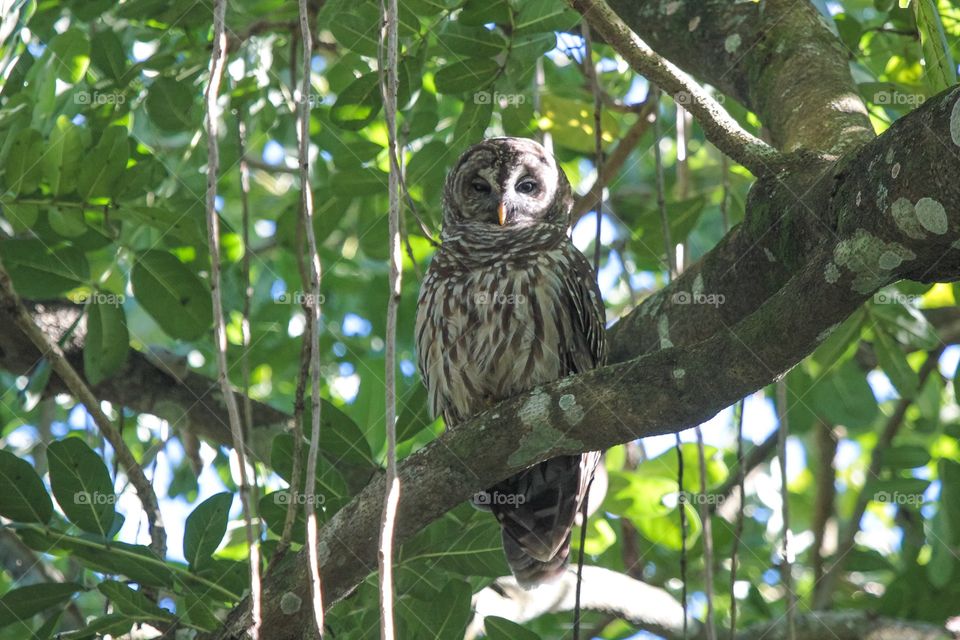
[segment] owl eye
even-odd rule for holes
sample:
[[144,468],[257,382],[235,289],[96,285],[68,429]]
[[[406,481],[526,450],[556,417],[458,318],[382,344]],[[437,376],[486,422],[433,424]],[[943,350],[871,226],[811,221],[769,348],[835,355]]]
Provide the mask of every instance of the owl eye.
[[516,191],[521,194],[528,195],[533,193],[537,190],[538,186],[537,182],[531,179],[525,179],[517,184]]
[[472,189],[477,193],[485,194],[490,192],[490,186],[485,182],[481,180],[477,180],[472,183]]

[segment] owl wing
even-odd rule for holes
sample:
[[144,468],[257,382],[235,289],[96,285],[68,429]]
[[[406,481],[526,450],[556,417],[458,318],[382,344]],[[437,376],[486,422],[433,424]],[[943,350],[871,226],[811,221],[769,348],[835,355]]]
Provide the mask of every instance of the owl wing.
[[428,393],[428,403],[432,417],[436,417],[442,414],[449,404],[439,382],[443,377],[444,352],[447,319],[443,317],[443,305],[457,302],[452,300],[445,303],[443,299],[443,290],[444,285],[439,269],[439,261],[435,258],[428,270],[419,294],[416,321],[416,348],[418,359],[418,368],[425,387]]
[[[489,492],[500,493],[509,498],[498,504],[498,496],[491,496],[491,509],[501,525],[506,557],[517,580],[524,585],[532,585],[551,578],[564,570],[568,562],[571,531],[601,456],[600,452],[589,452],[584,454],[559,456],[537,464],[499,483]],[[562,254],[562,295],[555,301],[557,314],[569,314],[567,323],[571,330],[563,335],[565,344],[555,345],[557,355],[562,359],[564,375],[577,374],[602,365],[606,357],[605,334],[605,311],[590,262],[571,244],[566,242]]]

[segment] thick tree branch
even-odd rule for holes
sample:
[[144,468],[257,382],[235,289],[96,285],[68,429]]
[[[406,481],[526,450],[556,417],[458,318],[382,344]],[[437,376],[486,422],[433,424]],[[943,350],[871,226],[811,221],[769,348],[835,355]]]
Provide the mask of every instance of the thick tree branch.
[[673,97],[675,101],[693,114],[699,121],[707,138],[722,151],[758,176],[770,173],[776,170],[781,161],[779,153],[764,142],[742,129],[714,98],[673,64],[662,58],[637,36],[603,0],[568,0],[575,10],[580,12],[589,23],[632,67]]
[[[231,441],[227,412],[216,381],[189,370],[186,365],[153,353],[147,354],[131,351],[124,368],[114,376],[90,387],[97,397],[142,413],[148,413],[168,420],[175,429],[187,431],[217,444],[229,445]],[[0,308],[0,368],[18,375],[28,374],[41,358],[40,352],[14,324],[11,316]],[[59,342],[83,312],[83,306],[65,302],[28,302],[26,306],[34,322],[55,342]],[[252,402],[252,417],[254,425],[252,448],[263,458],[268,459],[270,441],[290,420],[289,415],[263,403]],[[85,323],[81,322],[66,340],[62,347],[69,363],[79,372],[83,372],[82,353],[86,335]],[[46,387],[46,394],[69,392],[62,380],[54,374]]]
[[[576,377],[564,379],[502,403],[402,461],[400,480],[407,487],[397,522],[398,541],[404,541],[471,494],[538,461],[558,455],[606,448],[644,436],[675,432],[697,425],[743,396],[769,384],[811,352],[848,316],[879,288],[903,277],[920,281],[952,281],[960,277],[960,163],[947,163],[937,175],[929,173],[930,154],[959,153],[950,136],[960,117],[960,89],[935,98],[860,151],[823,171],[822,186],[808,196],[804,214],[825,232],[796,238],[796,244],[810,244],[803,257],[793,259],[785,285],[767,294],[761,286],[760,302],[725,309],[719,326],[707,339],[671,339],[674,319],[686,314],[663,308],[663,300],[697,285],[703,288],[734,270],[742,282],[764,277],[765,272],[743,272],[738,255],[716,258],[730,248],[722,244],[699,265],[700,284],[681,278],[636,311],[613,333],[614,364]],[[385,483],[380,475],[326,524],[319,537],[319,557],[331,605],[349,593],[375,566],[377,531]],[[305,610],[282,612],[279,605],[285,592],[306,593],[306,559],[291,555],[281,560],[266,580],[264,620],[273,629],[290,629],[291,639],[305,629]],[[239,636],[246,625],[246,605],[241,605],[231,616],[220,637]],[[782,214],[754,198],[752,215],[768,219]],[[651,332],[660,336],[663,349],[643,356],[649,345],[639,338]],[[776,243],[786,247],[795,239],[782,232]],[[890,211],[898,202],[896,218]]]
[[[795,640],[822,640],[826,638],[833,640],[950,640],[955,637],[944,628],[922,623],[902,621],[873,615],[868,612],[814,612],[797,616]],[[785,618],[771,623],[755,625],[737,634],[737,640],[787,640],[787,627]]]
[[[650,633],[671,638],[681,638],[683,625],[683,606],[666,591],[612,570],[596,566],[583,566],[581,607],[585,610],[608,613]],[[498,578],[493,585],[482,590],[473,597],[475,617],[468,630],[467,639],[473,639],[483,628],[483,619],[488,616],[502,617],[521,624],[546,614],[571,611],[574,605],[574,594],[576,587],[576,571],[572,569],[557,581],[527,591],[520,587],[512,577]]]
[[[610,614],[631,624],[636,628],[673,640],[682,638],[682,605],[670,594],[664,590],[607,569],[589,566],[584,568],[584,591],[589,597],[583,602],[586,609]],[[803,640],[948,640],[955,637],[942,627],[875,616],[865,612],[813,612],[797,615],[796,640]],[[529,591],[520,589],[512,578],[502,578],[473,597],[476,616],[467,633],[468,640],[472,640],[482,627],[482,619],[490,614],[523,623],[545,614],[567,611],[571,608],[575,575],[571,572],[558,582]],[[737,634],[738,640],[781,640],[786,638],[786,619],[751,626]],[[687,636],[696,640],[704,638],[705,628],[696,624]],[[728,632],[725,628],[720,635],[725,638]]]
[[774,146],[788,152],[802,149],[834,155],[850,152],[873,138],[874,132],[849,70],[849,53],[831,32],[811,2],[791,0],[766,0],[762,2],[731,2],[727,0],[681,0],[666,2],[655,0],[607,0],[628,26],[661,54],[688,72],[736,99],[757,114],[771,136]]

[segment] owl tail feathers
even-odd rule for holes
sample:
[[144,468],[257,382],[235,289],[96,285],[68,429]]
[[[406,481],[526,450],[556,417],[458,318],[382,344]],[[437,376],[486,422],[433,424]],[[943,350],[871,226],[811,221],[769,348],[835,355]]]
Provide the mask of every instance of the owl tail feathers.
[[570,538],[569,534],[553,555],[545,558],[538,558],[531,555],[513,537],[505,528],[502,532],[503,547],[508,564],[519,585],[525,589],[530,589],[540,584],[554,581],[564,574],[569,564],[570,546]]

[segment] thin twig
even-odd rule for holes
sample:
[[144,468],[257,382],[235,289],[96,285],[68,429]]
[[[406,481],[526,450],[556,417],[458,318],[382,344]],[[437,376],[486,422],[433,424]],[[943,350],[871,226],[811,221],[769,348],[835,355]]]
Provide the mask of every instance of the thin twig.
[[707,139],[724,152],[758,176],[768,174],[776,170],[781,163],[781,156],[778,151],[740,127],[739,123],[727,113],[719,103],[677,67],[657,54],[625,24],[621,18],[602,0],[567,0],[572,7],[583,15],[593,29],[636,71],[668,93],[694,115],[699,121]]
[[573,630],[572,640],[580,640],[581,615],[581,593],[583,578],[583,572],[585,552],[585,545],[589,511],[588,510],[589,496],[593,481],[592,476],[584,493],[584,498],[581,507],[580,538],[580,543],[578,554],[577,575],[576,579],[574,613]]
[[658,106],[653,124],[654,130],[654,144],[656,179],[657,203],[660,216],[668,269],[669,273],[669,279],[673,279],[678,273],[675,248],[672,242],[668,215],[666,210],[665,183],[662,153],[660,147],[662,131],[660,123],[659,102],[659,90],[655,90],[658,96],[653,101]]
[[79,403],[83,404],[101,433],[112,446],[116,456],[136,490],[147,517],[151,541],[150,547],[160,559],[166,558],[166,535],[157,497],[152,485],[124,441],[120,432],[102,410],[99,402],[82,378],[67,360],[61,346],[51,341],[35,323],[13,286],[11,278],[0,260],[0,311],[13,318],[15,324],[20,330],[50,363],[52,368]]
[[246,155],[243,159],[249,167],[255,169],[267,172],[279,173],[296,174],[299,172],[299,168],[294,168],[288,167],[282,164],[269,164],[261,160]]
[[675,447],[678,459],[678,482],[679,500],[678,504],[681,530],[680,576],[682,585],[681,596],[681,603],[683,607],[683,638],[687,639],[688,629],[687,598],[687,540],[686,501],[684,497],[684,462],[681,439],[678,432],[675,436]]
[[788,640],[795,640],[796,635],[795,612],[795,597],[790,556],[790,531],[789,508],[786,461],[786,445],[789,432],[789,425],[787,407],[787,388],[785,380],[781,379],[776,382],[776,403],[779,414],[778,443],[778,451],[781,486],[781,509],[783,536],[782,540],[781,577],[786,593],[786,606],[787,636]]
[[582,29],[585,46],[584,58],[582,64],[583,70],[589,82],[594,101],[593,109],[594,125],[594,161],[596,176],[595,184],[600,185],[600,189],[595,195],[595,204],[593,209],[596,219],[594,254],[594,266],[595,274],[599,277],[601,250],[602,206],[603,202],[601,177],[603,169],[603,147],[602,112],[603,104],[597,71],[593,61],[592,39],[588,22],[583,22]]
[[[703,543],[705,592],[707,607],[705,630],[707,640],[716,640],[717,636],[714,617],[713,586],[713,557],[712,520],[707,500],[701,499],[698,506],[702,522],[702,537]],[[700,478],[700,496],[705,498],[707,490],[707,469],[702,428],[698,425],[695,429],[698,448],[698,458]]]
[[[289,497],[280,541],[275,552],[274,559],[279,558],[290,546],[297,512],[300,502],[299,494],[303,469],[302,451],[303,443],[306,383],[310,376],[312,335],[316,330],[313,323],[313,315],[307,296],[301,296],[301,306],[305,320],[301,343],[300,360],[294,399],[292,434],[293,441],[292,454],[292,468],[289,486]],[[301,201],[297,221],[296,250],[295,254],[302,291],[310,289],[310,274],[305,255],[305,227]],[[295,46],[290,57],[290,78],[295,90],[297,67]]]
[[824,566],[823,549],[827,525],[833,515],[836,496],[836,471],[835,462],[838,446],[838,439],[831,424],[818,420],[814,427],[814,436],[816,448],[816,489],[812,520],[813,542],[811,550],[815,594],[823,574]]
[[305,512],[312,604],[317,636],[324,636],[324,616],[321,577],[319,572],[318,537],[318,524],[315,509],[315,482],[319,445],[321,404],[320,399],[320,354],[319,343],[321,300],[320,285],[322,274],[314,227],[313,197],[309,174],[309,131],[311,96],[311,67],[312,45],[307,0],[298,0],[302,55],[301,66],[302,80],[298,99],[298,157],[301,185],[301,211],[307,241],[310,288],[310,293],[306,298],[313,324],[313,329],[309,337],[311,344],[311,434],[306,473],[305,494]]
[[620,139],[617,145],[604,160],[602,169],[597,171],[597,178],[585,195],[578,197],[575,201],[571,217],[574,224],[585,214],[593,208],[598,199],[602,198],[604,190],[617,175],[630,155],[647,131],[651,123],[650,119],[656,105],[654,100],[648,99],[641,104],[642,109],[639,118]]
[[400,485],[397,472],[396,433],[396,325],[401,292],[402,270],[400,224],[401,171],[398,158],[396,118],[398,83],[398,0],[381,0],[383,19],[380,41],[380,82],[385,110],[390,168],[389,181],[389,230],[390,242],[389,295],[387,309],[385,345],[385,402],[387,451],[385,489],[378,553],[381,617],[381,640],[394,640],[393,588],[393,540],[395,523],[400,494]]
[[737,619],[737,603],[735,593],[735,587],[737,574],[739,545],[743,534],[744,524],[745,486],[746,467],[744,459],[743,442],[743,425],[745,402],[742,398],[739,403],[739,413],[737,421],[737,459],[738,463],[737,478],[737,484],[739,488],[740,504],[737,513],[731,558],[730,587],[730,640],[735,640]]
[[[251,279],[250,209],[249,204],[250,182],[249,168],[244,158],[244,153],[246,146],[246,127],[242,115],[238,110],[237,115],[237,140],[240,160],[239,164],[240,192],[242,219],[242,238],[244,251],[241,264],[244,293],[241,323],[243,350],[241,356],[241,373],[243,381],[243,440],[246,446],[253,434],[253,403],[250,393],[251,372],[249,358],[252,341],[251,318],[251,307],[254,291]],[[259,492],[255,464],[252,465],[251,504],[255,505],[259,504]]]
[[217,191],[219,164],[218,134],[220,111],[217,105],[219,90],[227,58],[225,27],[226,0],[215,0],[213,8],[213,43],[209,71],[209,82],[205,94],[206,105],[205,114],[207,134],[208,165],[206,199],[206,217],[211,266],[210,274],[218,380],[227,410],[233,445],[237,458],[239,473],[239,490],[243,510],[244,524],[248,548],[251,591],[251,625],[249,632],[254,640],[260,638],[261,614],[261,591],[258,535],[253,534],[252,508],[243,430],[238,405],[228,377],[226,325],[223,311],[219,229],[219,219],[215,206]]

